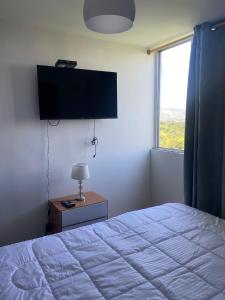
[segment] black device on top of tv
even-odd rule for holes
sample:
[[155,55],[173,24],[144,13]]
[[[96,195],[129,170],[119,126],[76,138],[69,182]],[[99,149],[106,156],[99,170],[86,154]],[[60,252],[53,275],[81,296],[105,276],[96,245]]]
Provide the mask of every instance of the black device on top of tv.
[[78,69],[44,66],[37,65],[38,89],[39,97],[40,119],[43,120],[78,119],[98,119],[117,118],[117,73],[113,72],[98,71]]

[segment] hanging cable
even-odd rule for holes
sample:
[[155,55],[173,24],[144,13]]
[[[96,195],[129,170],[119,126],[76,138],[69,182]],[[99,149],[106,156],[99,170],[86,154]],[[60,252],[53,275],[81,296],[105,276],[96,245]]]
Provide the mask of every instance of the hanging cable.
[[51,126],[58,126],[60,122],[60,120],[52,121],[53,120],[48,120],[48,124]]
[[49,129],[49,125],[55,127],[59,125],[60,121],[60,120],[53,121],[51,120],[47,120],[46,124],[47,128],[46,129],[47,145],[47,168],[46,172],[47,184],[47,196],[49,202],[50,196],[50,142]]
[[93,138],[91,142],[91,143],[94,147],[94,153],[93,158],[95,158],[97,154],[98,137],[97,139],[96,135],[96,120],[94,120],[93,133]]
[[47,127],[46,131],[47,141],[47,169],[46,173],[47,183],[47,196],[49,202],[50,196],[50,179],[49,175],[50,169],[50,157],[49,159],[50,153],[50,146],[49,129],[49,121],[46,122]]

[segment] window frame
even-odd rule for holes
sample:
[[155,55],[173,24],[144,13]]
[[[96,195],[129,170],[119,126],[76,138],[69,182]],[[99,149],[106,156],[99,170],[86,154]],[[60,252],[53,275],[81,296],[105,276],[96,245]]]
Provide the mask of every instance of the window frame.
[[160,131],[160,103],[161,73],[161,53],[166,50],[170,49],[183,44],[187,42],[191,42],[193,39],[193,35],[189,36],[189,37],[175,41],[163,47],[160,47],[157,51],[155,57],[155,67],[156,65],[155,72],[155,93],[154,97],[155,97],[154,105],[155,109],[154,116],[154,143],[155,147],[154,148],[165,151],[179,153],[184,153],[184,150],[182,150],[174,148],[167,148],[161,147],[159,146],[160,136],[159,137]]

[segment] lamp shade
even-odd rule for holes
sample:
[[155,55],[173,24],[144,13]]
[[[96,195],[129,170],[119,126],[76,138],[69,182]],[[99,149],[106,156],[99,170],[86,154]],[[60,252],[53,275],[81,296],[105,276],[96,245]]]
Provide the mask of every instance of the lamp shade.
[[129,30],[133,25],[135,17],[135,4],[134,0],[85,0],[84,5],[83,13],[85,25],[91,30],[96,32],[110,34],[123,32]]
[[72,167],[71,178],[77,180],[81,180],[88,179],[90,177],[89,168],[87,164],[85,163],[80,163],[78,164],[73,164]]

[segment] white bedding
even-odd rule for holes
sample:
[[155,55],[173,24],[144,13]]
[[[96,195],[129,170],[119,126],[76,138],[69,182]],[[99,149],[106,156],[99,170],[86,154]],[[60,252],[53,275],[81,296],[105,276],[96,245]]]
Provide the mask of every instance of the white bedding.
[[196,300],[207,299],[217,300],[225,299],[225,222],[210,215],[180,204],[167,204],[156,207],[124,214],[108,221],[58,234],[0,248],[0,299],[14,300],[19,299],[81,299],[85,300],[94,299],[135,299],[139,300],[146,299]]

